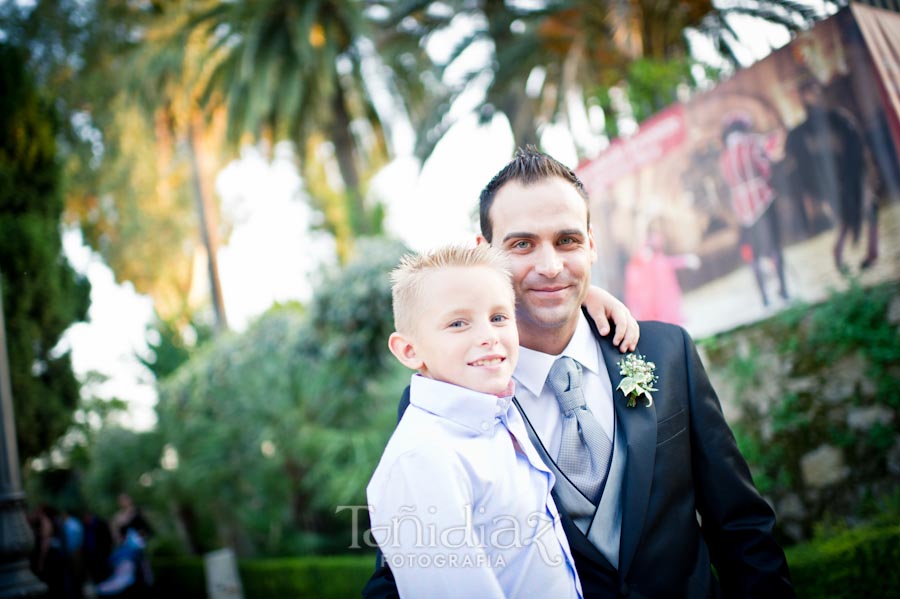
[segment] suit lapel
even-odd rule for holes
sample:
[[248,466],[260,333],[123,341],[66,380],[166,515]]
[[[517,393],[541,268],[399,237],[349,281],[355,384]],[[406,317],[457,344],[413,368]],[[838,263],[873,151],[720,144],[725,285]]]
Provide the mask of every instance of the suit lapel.
[[648,408],[639,403],[635,408],[628,408],[622,392],[615,390],[622,378],[617,363],[625,357],[611,343],[612,336],[600,337],[592,320],[588,318],[591,328],[598,340],[611,383],[617,426],[622,427],[627,447],[627,456],[622,493],[622,526],[619,557],[619,579],[624,579],[632,562],[642,531],[649,499],[655,459],[657,424],[655,404]]

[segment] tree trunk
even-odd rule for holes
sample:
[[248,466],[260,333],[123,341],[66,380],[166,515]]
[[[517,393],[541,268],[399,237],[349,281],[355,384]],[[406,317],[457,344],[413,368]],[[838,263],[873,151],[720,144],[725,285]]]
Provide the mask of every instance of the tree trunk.
[[500,104],[500,109],[508,118],[513,135],[516,148],[525,148],[527,144],[539,147],[539,136],[536,130],[536,115],[533,106],[533,100],[520,94],[506,93]]
[[219,246],[217,213],[212,186],[206,176],[203,161],[203,147],[201,135],[203,128],[202,115],[196,110],[190,117],[188,136],[188,145],[190,157],[192,181],[202,239],[207,253],[208,273],[217,333],[228,329],[227,320],[219,275],[217,255]]
[[190,506],[175,502],[170,503],[170,514],[174,516],[173,520],[176,533],[187,548],[191,555],[200,555],[202,551],[201,545],[196,538],[197,521],[194,513]]
[[336,84],[333,100],[333,109],[332,138],[335,148],[335,153],[342,179],[344,183],[347,207],[347,212],[351,233],[354,238],[359,236],[373,233],[372,224],[364,204],[360,188],[360,178],[355,155],[355,144],[351,131],[351,118],[346,106],[345,94],[338,80]]

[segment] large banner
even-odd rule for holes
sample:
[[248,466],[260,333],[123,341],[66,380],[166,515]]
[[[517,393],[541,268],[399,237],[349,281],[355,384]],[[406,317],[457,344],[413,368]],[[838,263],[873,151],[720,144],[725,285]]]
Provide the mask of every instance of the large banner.
[[900,276],[900,119],[900,14],[853,4],[750,68],[741,71],[711,91],[653,116],[630,138],[617,140],[598,157],[576,169],[591,194],[591,217],[600,256],[593,279],[623,299],[639,318],[682,323],[694,336],[704,336],[765,317],[797,300],[816,301],[846,284],[848,276],[857,276],[866,285]]

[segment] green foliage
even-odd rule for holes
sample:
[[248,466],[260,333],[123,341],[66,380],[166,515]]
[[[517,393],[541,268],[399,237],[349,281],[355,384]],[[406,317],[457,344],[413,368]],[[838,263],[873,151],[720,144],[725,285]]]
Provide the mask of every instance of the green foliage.
[[610,93],[610,88],[606,87],[599,87],[594,92],[594,98],[603,111],[605,116],[605,133],[611,139],[616,139],[619,135],[618,121],[615,117],[616,112],[613,106],[613,102]]
[[69,469],[53,468],[51,469],[28,473],[25,487],[30,505],[50,505],[74,514],[80,514],[86,507],[85,499],[81,490],[78,473]]
[[900,570],[896,566],[900,556],[900,525],[895,524],[885,528],[865,528],[849,531],[824,540],[790,548],[786,551],[791,574],[798,598],[833,599],[864,597],[895,597],[900,595]]
[[155,322],[147,326],[147,346],[151,355],[148,359],[137,355],[138,360],[153,374],[155,380],[160,381],[172,374],[183,364],[187,362],[197,348],[213,337],[214,328],[207,324],[192,319],[186,330],[178,326],[177,321],[161,319],[158,314]]
[[343,268],[328,274],[326,282],[318,288],[313,300],[310,315],[316,343],[315,352],[327,363],[328,376],[317,382],[324,386],[313,391],[331,398],[327,405],[322,406],[319,417],[328,422],[348,416],[347,409],[353,405],[363,423],[369,417],[368,406],[360,405],[359,390],[365,389],[374,375],[384,371],[386,366],[394,361],[387,349],[387,339],[394,329],[391,308],[391,296],[388,272],[395,266],[404,249],[399,243],[363,239],[358,248],[360,257]]
[[810,350],[810,358],[820,364],[825,364],[858,349],[863,352],[871,369],[865,376],[876,384],[879,401],[900,410],[900,387],[892,370],[900,361],[900,343],[895,329],[885,325],[888,306],[900,287],[896,285],[883,285],[866,289],[855,279],[850,279],[850,289],[823,304],[810,315],[809,334],[805,344]]
[[66,430],[78,401],[79,385],[72,372],[69,352],[57,347],[63,332],[73,323],[85,319],[89,302],[90,286],[86,279],[76,274],[63,256],[60,229],[63,204],[60,189],[60,172],[55,141],[56,118],[49,102],[41,97],[26,71],[24,53],[2,42],[0,46],[0,279],[20,457],[24,460],[45,450]]
[[627,94],[636,120],[641,122],[673,103],[677,102],[677,88],[682,85],[694,87],[690,71],[693,61],[684,57],[661,59],[645,57],[636,60],[628,67],[626,75]]
[[758,436],[753,434],[741,422],[732,423],[732,431],[735,436],[738,447],[747,462],[753,465],[753,481],[760,493],[769,494],[778,488],[778,480],[790,479],[790,475],[784,467],[784,459],[783,454],[777,447],[773,450],[763,445]]
[[374,570],[375,559],[373,555],[359,556],[319,557],[300,560],[257,560],[244,562],[239,565],[239,571],[247,595],[261,599],[278,599],[285,596],[302,597],[333,597],[337,598],[357,596]]
[[[683,56],[661,58],[643,57],[632,60],[623,69],[621,80],[613,82],[624,89],[626,98],[634,119],[640,123],[678,101],[678,91],[681,86],[691,90],[697,89],[697,82],[692,75],[691,69],[699,66],[696,60]],[[617,110],[610,95],[610,87],[602,85],[594,88],[594,97],[606,115],[606,133],[611,139],[618,136]]]
[[[31,461],[23,472],[23,481],[31,505],[46,504],[66,509],[73,513],[77,513],[84,509],[95,509],[99,506],[95,500],[103,496],[85,488],[83,479],[86,470],[90,468],[99,435],[107,434],[116,416],[126,411],[127,403],[117,399],[83,398],[73,416],[72,423],[66,433],[58,439],[50,449]],[[86,377],[84,388],[88,388],[92,383],[103,382],[107,378],[91,371]]]
[[325,274],[308,314],[293,307],[279,307],[260,317],[245,333],[224,335],[205,345],[195,356],[161,384],[157,408],[159,432],[177,458],[177,466],[161,470],[153,485],[169,503],[169,513],[180,514],[187,509],[196,519],[187,529],[215,531],[210,535],[194,535],[192,546],[197,550],[209,550],[227,543],[244,556],[293,554],[344,549],[348,546],[349,513],[335,514],[337,506],[365,504],[364,489],[396,420],[396,402],[410,374],[391,359],[385,342],[392,329],[388,273],[404,249],[396,243],[370,241],[361,245],[360,257],[343,268]]
[[[256,560],[241,560],[238,564],[239,574],[245,596],[257,599],[272,599],[317,597],[326,598],[342,598],[359,596],[362,589],[374,571],[375,556],[371,554],[365,555]],[[156,589],[160,596],[182,596],[203,597],[206,591],[202,559],[196,558],[155,560],[152,564],[157,583]]]
[[[90,466],[83,472],[82,491],[88,506],[98,514],[112,514],[117,510],[116,499],[121,492],[131,496],[137,505],[154,505],[156,498],[153,482],[159,477],[160,466],[159,459],[164,441],[157,431],[138,432],[115,426],[107,426],[98,431],[91,447]],[[165,518],[165,514],[161,514],[152,520],[154,527]]]

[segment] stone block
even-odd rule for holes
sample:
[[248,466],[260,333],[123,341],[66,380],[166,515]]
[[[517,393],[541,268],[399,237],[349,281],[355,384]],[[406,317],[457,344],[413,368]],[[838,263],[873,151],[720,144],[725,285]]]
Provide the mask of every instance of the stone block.
[[819,383],[815,376],[804,376],[787,379],[785,383],[785,389],[790,392],[797,394],[810,393],[817,391]]
[[814,450],[804,455],[801,459],[801,470],[804,482],[807,487],[814,489],[820,489],[842,481],[849,475],[849,469],[845,464],[844,456],[841,449],[827,444],[823,444]]
[[776,511],[777,517],[782,520],[804,520],[807,516],[806,508],[798,495],[794,493],[790,493],[781,499],[778,503]]
[[869,430],[875,423],[890,424],[894,418],[894,412],[890,409],[884,406],[877,405],[871,406],[850,408],[847,413],[847,424],[851,429],[864,432]]
[[889,304],[886,317],[889,323],[894,324],[900,324],[900,295],[893,298]]
[[833,363],[827,370],[827,378],[823,382],[821,398],[830,403],[839,403],[847,400],[855,396],[857,385],[868,370],[868,363],[861,351],[857,351],[842,358]]
[[893,446],[888,451],[886,457],[887,468],[889,473],[895,476],[900,476],[900,437],[897,437]]

